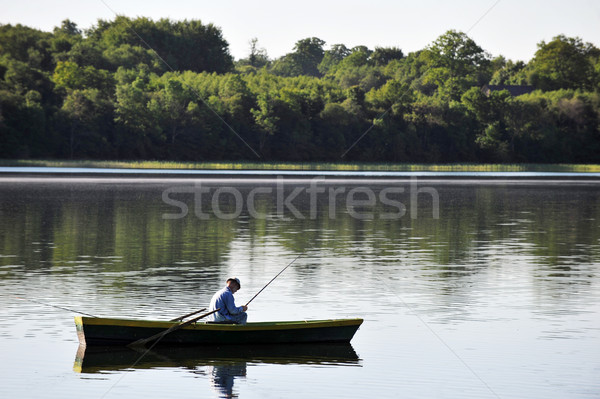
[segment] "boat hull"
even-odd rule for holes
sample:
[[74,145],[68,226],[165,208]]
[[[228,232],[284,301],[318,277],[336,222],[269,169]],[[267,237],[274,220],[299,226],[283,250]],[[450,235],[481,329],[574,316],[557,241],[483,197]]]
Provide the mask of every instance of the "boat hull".
[[[188,325],[163,336],[158,343],[164,345],[195,345],[262,344],[312,343],[327,342],[350,342],[355,333],[362,323],[363,319],[340,319],[332,320],[248,323],[244,325],[197,323]],[[137,340],[147,338],[165,331],[178,323],[174,322],[85,317],[77,316],[75,320],[78,335],[80,343],[89,346],[122,346],[130,344]]]

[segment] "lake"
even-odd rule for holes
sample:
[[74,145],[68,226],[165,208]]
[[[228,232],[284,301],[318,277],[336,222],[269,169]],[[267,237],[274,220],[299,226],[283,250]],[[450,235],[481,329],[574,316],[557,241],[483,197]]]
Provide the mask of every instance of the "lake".
[[[420,398],[600,398],[600,178],[582,179],[577,176],[426,176],[328,176],[276,175],[179,176],[43,175],[0,175],[0,398],[110,398],[133,397],[221,398],[389,397]],[[157,348],[146,354],[127,349],[98,351],[79,347],[73,319],[79,312],[108,317],[168,319],[208,306],[211,297],[231,275],[239,277],[243,287],[236,295],[237,304],[244,304],[299,254],[299,258],[250,304],[249,321],[294,320],[362,317],[365,321],[350,344],[246,348]]]

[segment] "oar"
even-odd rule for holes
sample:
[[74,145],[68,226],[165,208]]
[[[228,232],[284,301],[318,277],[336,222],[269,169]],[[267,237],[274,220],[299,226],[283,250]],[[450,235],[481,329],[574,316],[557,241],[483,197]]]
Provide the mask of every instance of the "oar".
[[186,318],[188,317],[196,314],[206,310],[206,308],[203,308],[199,310],[191,313],[185,314],[187,315],[180,316],[180,317],[169,320],[169,321],[173,322],[177,321],[181,321]]
[[152,341],[161,339],[161,338],[170,333],[179,329],[195,322],[220,310],[220,308],[217,309],[182,323],[173,326],[166,330],[147,338],[136,340],[127,346],[142,346]]
[[300,254],[285,267],[272,279],[256,294],[247,302],[245,306],[248,306],[250,302],[251,302],[269,285],[280,275],[292,264],[303,254]]

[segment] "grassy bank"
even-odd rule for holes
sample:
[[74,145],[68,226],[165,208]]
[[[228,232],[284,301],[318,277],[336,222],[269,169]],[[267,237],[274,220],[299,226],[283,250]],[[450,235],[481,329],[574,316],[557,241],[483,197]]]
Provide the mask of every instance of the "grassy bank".
[[404,164],[352,163],[286,163],[268,162],[264,163],[250,162],[182,162],[160,161],[105,161],[83,160],[0,160],[0,166],[41,167],[109,168],[138,169],[154,169],[243,170],[272,170],[325,171],[329,170],[336,171],[413,171],[450,172],[576,172],[584,173],[600,172],[600,165],[596,164],[463,164]]

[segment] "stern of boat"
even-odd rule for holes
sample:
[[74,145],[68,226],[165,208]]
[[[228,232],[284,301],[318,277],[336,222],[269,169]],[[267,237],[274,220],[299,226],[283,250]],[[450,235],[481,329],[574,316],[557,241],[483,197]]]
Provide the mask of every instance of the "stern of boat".
[[85,338],[83,320],[82,316],[76,316],[75,318],[75,322],[77,334],[80,345],[86,346],[86,342]]

